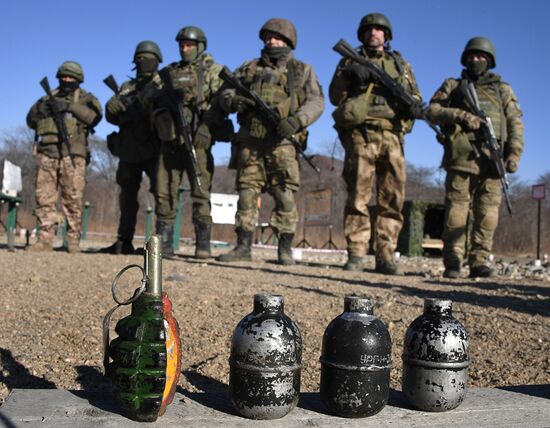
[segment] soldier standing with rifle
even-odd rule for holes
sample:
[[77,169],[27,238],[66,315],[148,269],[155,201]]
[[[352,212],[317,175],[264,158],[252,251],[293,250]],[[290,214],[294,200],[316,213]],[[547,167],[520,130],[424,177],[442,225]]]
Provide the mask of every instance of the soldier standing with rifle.
[[200,28],[193,26],[186,26],[179,31],[176,37],[179,46],[181,61],[173,63],[162,69],[146,87],[141,97],[144,106],[151,115],[152,125],[161,143],[161,147],[156,174],[156,231],[162,238],[163,255],[169,257],[173,255],[173,228],[177,214],[178,192],[184,171],[187,171],[190,182],[196,240],[195,257],[203,259],[210,257],[211,215],[210,195],[214,165],[211,148],[214,141],[228,141],[232,133],[232,126],[214,100],[222,82],[218,76],[222,66],[215,63],[213,57],[205,51],[207,47],[207,38]]
[[[369,67],[347,56],[340,61],[331,82],[329,90],[330,101],[337,107],[333,114],[336,129],[346,154],[343,175],[347,185],[348,195],[344,215],[344,230],[347,242],[348,260],[343,269],[353,271],[362,271],[371,235],[371,224],[368,207],[372,194],[373,180],[376,175],[376,272],[393,275],[402,273],[392,258],[403,223],[402,209],[404,201],[406,166],[403,149],[404,135],[412,130],[414,119],[424,117],[421,97],[411,67],[399,53],[390,49],[389,42],[393,38],[392,27],[387,17],[378,13],[371,13],[362,18],[356,35],[362,44],[355,53],[375,67],[376,74]],[[392,83],[391,89],[381,78]],[[395,96],[400,91],[400,97]]]
[[47,78],[42,79],[41,84],[47,95],[36,102],[31,108],[26,118],[28,126],[36,131],[36,160],[38,165],[36,187],[36,213],[39,224],[38,241],[27,249],[31,251],[51,251],[55,232],[54,228],[59,219],[56,206],[59,190],[61,197],[61,209],[68,223],[67,235],[68,253],[80,253],[79,243],[81,234],[82,201],[85,184],[86,166],[90,159],[87,137],[102,117],[102,108],[97,98],[80,87],[84,79],[82,67],[74,61],[66,61],[58,68],[56,76],[59,81],[59,87],[51,91]]
[[157,72],[158,66],[162,60],[162,56],[159,46],[151,41],[142,41],[136,47],[133,60],[136,71],[136,78],[123,83],[119,89],[112,75],[105,79],[105,83],[116,93],[106,104],[106,117],[108,122],[119,126],[119,132],[113,132],[107,138],[109,149],[113,155],[119,157],[116,179],[120,189],[119,197],[120,215],[117,237],[117,241],[109,247],[103,248],[99,252],[113,254],[134,254],[134,248],[132,242],[134,235],[139,205],[138,196],[143,173],[149,177],[152,192],[154,192],[156,175],[156,165],[158,154],[158,141],[151,129],[149,118],[138,98],[140,93]]
[[448,78],[431,99],[428,115],[440,124],[445,134],[443,165],[447,172],[445,187],[446,191],[443,259],[445,267],[444,276],[448,278],[458,278],[465,253],[465,236],[470,208],[472,203],[473,224],[471,248],[469,255],[470,277],[491,277],[497,274],[487,263],[491,251],[494,232],[498,224],[499,210],[503,193],[507,202],[508,209],[511,214],[506,173],[515,173],[523,150],[524,140],[522,113],[517,98],[509,84],[502,81],[500,76],[489,71],[496,66],[496,50],[489,38],[475,37],[468,41],[461,57],[461,63],[465,67],[459,79]]
[[258,102],[249,96],[245,96],[243,91],[229,85],[222,93],[220,100],[223,109],[230,113],[236,112],[240,128],[234,139],[236,149],[232,157],[237,169],[237,187],[239,194],[238,209],[236,217],[237,246],[230,252],[220,256],[218,260],[227,262],[251,260],[251,247],[253,234],[258,220],[257,198],[265,189],[275,198],[275,207],[269,224],[279,239],[278,258],[279,264],[292,265],[291,245],[294,237],[297,220],[297,213],[294,194],[299,188],[299,166],[295,144],[305,145],[307,134],[306,128],[319,118],[325,108],[322,89],[312,67],[294,58],[292,52],[297,43],[296,29],[289,20],[278,18],[267,20],[258,34],[264,45],[260,58],[246,62],[236,70],[234,77],[246,88],[258,97]]

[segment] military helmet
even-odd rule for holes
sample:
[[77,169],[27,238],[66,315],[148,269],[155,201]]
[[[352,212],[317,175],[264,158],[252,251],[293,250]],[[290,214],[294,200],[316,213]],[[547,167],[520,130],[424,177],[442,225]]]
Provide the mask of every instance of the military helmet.
[[381,27],[385,29],[385,41],[390,41],[393,37],[391,24],[389,20],[385,15],[378,13],[372,13],[365,15],[361,20],[357,32],[357,36],[360,42],[363,43],[363,37],[367,27],[372,26],[377,26]]
[[484,53],[488,55],[490,59],[488,67],[490,69],[496,67],[496,51],[494,46],[492,42],[488,38],[482,37],[472,37],[467,43],[462,54],[461,61],[462,65],[466,66],[466,61],[467,57],[470,52],[475,51]]
[[62,76],[66,76],[73,77],[81,83],[84,81],[84,75],[83,70],[80,64],[74,61],[64,61],[59,67],[56,74],[56,78],[60,78]]
[[134,61],[136,57],[136,56],[143,53],[150,53],[155,55],[159,61],[160,62],[164,61],[163,60],[163,59],[161,51],[159,47],[155,42],[146,40],[148,41],[143,41],[139,43],[136,47],[134,55]]
[[206,50],[207,46],[207,39],[203,30],[198,27],[194,26],[186,26],[179,31],[176,36],[176,41],[179,42],[184,40],[188,40],[197,42],[199,54]]
[[289,20],[282,18],[272,18],[267,21],[261,28],[259,32],[259,38],[263,41],[266,32],[271,32],[281,36],[292,49],[295,49],[297,44],[297,34],[295,26]]

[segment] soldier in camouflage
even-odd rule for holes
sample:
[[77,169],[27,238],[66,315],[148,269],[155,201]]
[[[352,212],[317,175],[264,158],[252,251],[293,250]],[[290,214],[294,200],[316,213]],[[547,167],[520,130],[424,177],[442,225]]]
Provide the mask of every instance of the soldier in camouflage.
[[489,157],[489,152],[484,146],[481,130],[483,119],[472,114],[460,88],[463,81],[473,82],[482,109],[490,117],[501,148],[507,173],[515,173],[523,150],[524,136],[521,111],[517,98],[509,84],[502,81],[499,75],[489,71],[496,66],[496,50],[489,38],[475,37],[468,41],[461,58],[461,63],[465,67],[460,78],[450,78],[445,81],[432,98],[428,112],[430,117],[441,125],[445,134],[443,166],[447,172],[445,187],[446,191],[443,258],[445,267],[444,276],[450,278],[459,277],[465,251],[465,236],[470,208],[473,216],[473,226],[470,251],[468,257],[471,277],[491,277],[497,273],[489,266],[488,261],[492,246],[494,232],[497,226],[502,195],[500,182]]
[[219,256],[221,261],[251,260],[251,246],[253,234],[258,220],[258,197],[266,189],[276,200],[270,223],[279,240],[278,262],[285,265],[295,264],[291,254],[291,247],[297,223],[297,213],[294,194],[299,188],[299,165],[296,151],[289,138],[293,136],[304,143],[307,136],[306,128],[319,118],[325,108],[322,89],[312,67],[294,58],[292,52],[297,42],[296,28],[287,19],[275,18],[267,21],[258,34],[264,45],[261,57],[244,63],[234,74],[247,87],[258,94],[267,105],[277,110],[282,119],[275,128],[254,109],[255,101],[237,94],[233,89],[225,89],[220,98],[223,109],[230,113],[236,112],[240,128],[234,139],[237,174],[237,188],[239,193],[238,210],[236,216],[236,229],[239,244],[230,252]]
[[[162,237],[163,255],[169,257],[173,255],[173,228],[176,218],[178,199],[178,191],[185,170],[187,172],[191,186],[191,195],[193,203],[192,214],[196,237],[195,257],[203,259],[211,256],[210,242],[212,219],[211,214],[210,195],[214,165],[211,149],[213,142],[228,140],[232,133],[232,125],[214,100],[222,83],[218,75],[222,68],[206,50],[207,40],[203,30],[194,26],[186,26],[179,31],[176,37],[180,49],[181,61],[172,63],[159,72],[146,87],[140,98],[151,117],[153,127],[161,143],[161,147],[156,174],[156,232]],[[201,184],[201,188],[197,187],[189,154],[185,149],[183,137],[177,129],[177,111],[165,80],[169,75],[176,95],[182,99],[185,118],[193,130],[192,143],[195,147]]]
[[137,200],[143,173],[149,177],[152,193],[156,177],[155,171],[158,154],[158,141],[151,129],[149,118],[138,98],[140,93],[157,72],[158,66],[162,59],[161,51],[157,44],[151,41],[142,41],[136,47],[133,60],[136,71],[136,78],[123,83],[118,94],[114,95],[106,104],[106,117],[107,121],[119,127],[119,132],[114,132],[107,137],[109,149],[113,155],[119,157],[119,161],[116,175],[117,183],[120,187],[119,199],[120,213],[117,241],[109,247],[103,248],[99,252],[114,254],[134,254],[134,248],[132,242],[134,235],[139,205]]
[[[36,159],[38,166],[36,184],[36,213],[39,224],[38,241],[27,249],[31,251],[51,251],[56,224],[60,221],[56,206],[59,192],[61,197],[61,209],[68,223],[67,235],[68,253],[80,253],[79,243],[81,234],[82,201],[85,184],[86,166],[90,155],[87,138],[94,126],[102,119],[102,108],[97,98],[79,86],[85,80],[82,68],[77,62],[65,61],[58,69],[56,76],[59,81],[59,87],[52,91],[52,97],[43,97],[32,106],[26,118],[28,126],[36,131]],[[69,139],[69,145],[63,144],[53,116],[52,105],[61,115],[66,127]]]
[[[405,134],[412,130],[413,118],[418,116],[418,112],[401,110],[384,87],[374,80],[367,68],[348,59],[342,59],[338,65],[329,88],[330,102],[338,107],[334,110],[335,127],[345,151],[343,177],[347,186],[348,195],[344,215],[344,230],[347,242],[348,260],[343,269],[362,272],[371,234],[371,224],[368,207],[372,194],[373,182],[376,175],[376,272],[387,274],[401,274],[400,270],[392,258],[403,222],[402,209],[405,195],[406,167],[403,147]],[[378,13],[371,13],[362,18],[357,33],[358,38],[362,45],[358,49],[359,53],[384,70],[418,100],[417,108],[421,108],[421,97],[411,67],[398,52],[390,49],[389,42],[393,36],[391,24],[386,16]]]

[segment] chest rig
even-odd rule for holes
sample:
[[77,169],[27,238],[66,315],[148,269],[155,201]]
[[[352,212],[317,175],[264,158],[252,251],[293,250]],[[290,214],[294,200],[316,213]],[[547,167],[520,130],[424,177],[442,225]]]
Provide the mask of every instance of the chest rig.
[[[266,64],[260,60],[256,60],[248,64],[243,73],[241,79],[244,85],[257,94],[270,107],[278,111],[281,118],[285,118],[295,113],[299,106],[305,102],[305,93],[303,89],[304,69],[302,63],[290,58],[285,65],[277,67]],[[249,109],[244,115],[239,117],[239,122],[249,129],[250,136],[260,139],[265,139],[274,134],[273,125],[269,123],[253,109]]]

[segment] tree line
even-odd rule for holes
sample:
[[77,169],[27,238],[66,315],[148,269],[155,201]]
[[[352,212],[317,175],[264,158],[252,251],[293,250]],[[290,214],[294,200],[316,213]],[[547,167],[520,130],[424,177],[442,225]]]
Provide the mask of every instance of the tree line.
[[[343,214],[346,198],[346,186],[341,176],[343,167],[343,152],[337,143],[323,149],[324,153],[316,156],[316,162],[322,171],[319,175],[304,164],[301,170],[301,190],[295,195],[300,219],[294,244],[305,238],[312,246],[321,247],[329,241],[329,226],[304,227],[304,215],[310,210],[307,206],[309,192],[332,188],[332,201],[325,209],[329,212],[332,226],[332,241],[340,248],[346,248],[343,232]],[[531,185],[545,183],[550,193],[550,169],[531,183],[510,175],[510,190],[514,213],[513,217],[509,216],[504,205],[501,206],[500,221],[495,236],[494,251],[498,254],[518,254],[533,255],[536,249],[537,203],[531,199]],[[118,202],[118,188],[115,177],[118,161],[107,149],[105,139],[94,136],[90,140],[92,158],[87,170],[87,182],[84,200],[91,203],[89,232],[116,233],[119,215]],[[0,160],[6,159],[21,167],[23,180],[22,203],[18,210],[18,227],[33,228],[36,221],[32,214],[35,203],[36,165],[33,158],[34,133],[25,127],[4,131],[0,137]],[[425,200],[443,204],[445,172],[439,169],[407,164],[406,198],[410,200]],[[213,185],[213,193],[235,193],[235,172],[224,165],[217,165]],[[144,233],[147,207],[154,207],[154,199],[149,190],[149,183],[145,177],[139,195],[140,211],[138,215],[137,235]],[[188,192],[183,192],[183,210],[182,237],[193,236],[193,228],[190,215],[191,201]],[[229,225],[215,225],[212,239],[232,242],[234,238],[233,227]],[[548,235],[550,228],[550,197],[542,202],[542,236]],[[260,211],[260,222],[268,223],[273,204],[272,198],[262,198],[263,202]],[[542,240],[542,252],[550,252],[550,242]],[[186,178],[181,186],[190,188]],[[270,237],[268,231],[264,239]]]

